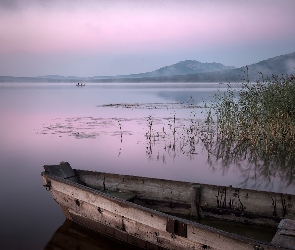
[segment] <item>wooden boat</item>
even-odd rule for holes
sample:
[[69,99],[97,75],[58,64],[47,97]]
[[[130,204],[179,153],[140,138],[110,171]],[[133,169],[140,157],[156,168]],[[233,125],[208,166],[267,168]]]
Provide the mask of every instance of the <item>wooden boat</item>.
[[[69,163],[62,163],[58,165],[45,165],[41,175],[46,189],[50,191],[55,201],[59,204],[67,219],[99,232],[144,249],[174,249],[180,250],[185,249],[236,250],[257,249],[261,250],[276,249],[295,249],[295,208],[294,204],[295,195],[251,190],[238,188],[167,180],[143,177],[96,172],[72,169]],[[270,227],[278,227],[277,232],[270,243],[256,240],[194,222],[185,218],[208,217],[226,221],[236,221],[249,224],[264,225]]]

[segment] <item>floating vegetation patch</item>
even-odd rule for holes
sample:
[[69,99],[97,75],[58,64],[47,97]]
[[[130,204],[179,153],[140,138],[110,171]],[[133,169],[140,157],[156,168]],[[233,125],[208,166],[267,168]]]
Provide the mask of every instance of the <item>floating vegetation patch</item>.
[[181,102],[183,103],[127,103],[111,104],[97,105],[97,107],[108,107],[117,108],[136,109],[180,109],[187,109],[204,108],[201,106],[187,103]]
[[146,151],[147,155],[150,160],[161,160],[164,162],[166,158],[170,157],[174,158],[184,154],[193,159],[193,156],[198,154],[196,147],[200,139],[198,134],[205,125],[201,119],[196,118],[193,111],[191,111],[191,117],[187,118],[176,118],[176,112],[168,117],[158,117],[151,115],[147,117],[133,118],[106,118],[84,117],[60,118],[54,119],[51,124],[43,124],[43,126],[37,133],[57,136],[62,137],[66,135],[78,139],[95,139],[102,135],[117,136],[121,138],[121,144],[123,136],[137,136],[137,142],[141,144],[146,144]]
[[134,132],[126,130],[123,130],[121,123],[130,121],[133,119],[120,118],[122,119],[114,118],[106,118],[84,117],[76,117],[72,118],[68,118],[64,119],[58,118],[58,122],[50,124],[44,124],[38,133],[39,134],[52,134],[59,135],[61,138],[65,134],[69,136],[75,137],[77,139],[81,139],[90,138],[94,139],[98,137],[103,134],[114,135],[121,135],[126,134],[130,135]]

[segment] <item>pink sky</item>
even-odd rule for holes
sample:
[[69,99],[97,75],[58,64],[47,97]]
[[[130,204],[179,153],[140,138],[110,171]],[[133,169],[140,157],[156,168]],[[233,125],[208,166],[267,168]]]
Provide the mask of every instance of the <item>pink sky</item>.
[[295,0],[259,0],[237,1],[229,0],[195,1],[191,0],[173,1],[156,1],[152,0],[140,1],[87,1],[87,4],[77,0],[69,1],[64,0],[47,2],[42,5],[37,1],[0,1],[0,75],[29,76],[52,74],[85,76],[126,74],[144,72],[149,71],[187,59],[205,62],[217,62],[238,67],[282,54],[290,53],[295,51],[295,30],[292,26],[295,22]]

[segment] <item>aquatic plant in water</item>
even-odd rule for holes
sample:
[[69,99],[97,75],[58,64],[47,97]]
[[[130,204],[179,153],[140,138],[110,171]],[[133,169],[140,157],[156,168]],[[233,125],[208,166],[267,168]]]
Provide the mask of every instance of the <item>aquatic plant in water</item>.
[[289,184],[292,182],[294,174],[293,171],[295,151],[295,76],[289,76],[283,77],[272,76],[272,78],[267,80],[261,79],[254,83],[247,81],[242,85],[242,89],[236,92],[229,86],[226,92],[220,92],[215,95],[210,108],[207,113],[207,131],[202,135],[202,139],[210,157],[214,155],[218,161],[219,159],[225,167],[235,163],[237,164],[243,160],[251,163],[255,173],[262,173],[266,178],[270,178],[279,172]]

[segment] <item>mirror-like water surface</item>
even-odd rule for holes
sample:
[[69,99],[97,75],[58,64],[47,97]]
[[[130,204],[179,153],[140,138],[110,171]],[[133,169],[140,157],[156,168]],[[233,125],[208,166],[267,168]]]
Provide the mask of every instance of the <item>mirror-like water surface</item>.
[[[190,135],[187,129],[191,125],[201,124],[204,117],[204,102],[209,102],[210,98],[218,89],[222,91],[226,89],[226,85],[214,84],[88,84],[84,87],[76,87],[74,83],[70,84],[28,84],[0,83],[0,148],[1,184],[0,193],[2,198],[0,236],[0,245],[7,249],[43,249],[59,226],[63,223],[64,217],[59,207],[42,186],[40,175],[44,164],[57,164],[62,161],[68,161],[73,168],[184,181],[234,186],[287,193],[293,193],[294,184],[287,185],[278,175],[268,180],[247,165],[247,162],[225,167],[219,162],[208,163],[208,155],[201,142],[195,138],[192,144],[188,139]],[[106,104],[120,104],[105,107]]]

